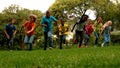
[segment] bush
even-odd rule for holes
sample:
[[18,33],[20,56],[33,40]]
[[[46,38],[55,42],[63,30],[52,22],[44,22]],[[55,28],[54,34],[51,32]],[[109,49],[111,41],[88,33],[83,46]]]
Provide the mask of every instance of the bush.
[[114,43],[120,43],[120,31],[118,30],[114,31],[111,33],[111,41]]

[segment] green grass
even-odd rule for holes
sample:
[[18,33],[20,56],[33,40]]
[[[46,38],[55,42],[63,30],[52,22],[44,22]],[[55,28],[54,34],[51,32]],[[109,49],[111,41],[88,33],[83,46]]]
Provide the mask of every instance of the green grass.
[[95,48],[93,47],[84,48],[79,48],[72,46],[71,47],[67,49],[65,48],[61,50],[60,49],[56,49],[50,50],[48,48],[45,52],[43,49],[30,51],[0,51],[0,68],[119,68],[120,66],[120,46],[117,46],[103,47],[104,48],[100,47]]

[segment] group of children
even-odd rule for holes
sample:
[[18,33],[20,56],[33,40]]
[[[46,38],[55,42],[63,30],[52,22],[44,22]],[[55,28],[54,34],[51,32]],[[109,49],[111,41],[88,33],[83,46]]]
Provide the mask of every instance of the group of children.
[[93,23],[92,24],[92,20],[87,18],[89,17],[87,15],[83,15],[83,18],[80,19],[83,21],[80,21],[76,22],[76,23],[73,27],[72,32],[76,24],[76,36],[75,43],[79,42],[78,41],[79,36],[80,38],[79,46],[78,47],[80,48],[82,44],[83,40],[84,42],[84,44],[87,49],[88,45],[88,44],[90,40],[90,35],[91,37],[92,32],[94,32],[95,40],[94,45],[95,47],[99,45],[99,43],[98,43],[101,36],[103,35],[104,39],[103,43],[101,45],[103,48],[104,43],[107,47],[109,45],[110,39],[111,29],[112,21],[107,21],[106,24],[105,22],[103,26],[102,23],[102,18],[100,17],[98,17],[96,21]]
[[[29,17],[29,21],[27,21],[22,25],[20,29],[20,34],[24,26],[25,28],[25,36],[24,43],[29,45],[29,50],[32,50],[32,46],[34,38],[34,36],[35,32],[34,32],[36,25],[35,20],[36,22],[36,16],[33,14],[32,13]],[[9,21],[9,23],[5,25],[5,27],[4,31],[7,39],[7,43],[8,49],[10,49],[11,50],[13,45],[14,39],[16,32],[16,26],[14,25],[15,21],[14,17],[13,19],[12,17]]]
[[[82,43],[84,39],[84,43],[85,47],[88,47],[88,44],[90,39],[90,35],[91,35],[93,31],[96,38],[95,41],[95,46],[98,45],[98,42],[101,35],[105,36],[104,37],[104,42],[102,44],[103,47],[104,43],[107,47],[110,41],[110,34],[112,22],[111,21],[107,21],[103,26],[102,23],[102,18],[100,17],[98,17],[94,24],[92,24],[92,20],[90,18],[89,20],[87,15],[83,15],[81,19],[74,24],[76,25],[74,25],[72,30],[70,31],[73,31],[75,26],[76,26],[75,35],[76,37],[75,42],[79,42],[79,46],[78,47],[80,48],[82,44]],[[60,42],[60,49],[62,49],[62,43],[65,43],[66,37],[68,30],[69,27],[68,26],[65,22],[64,19],[61,19],[61,22],[59,26],[57,23],[57,19],[55,17],[51,16],[49,11],[47,11],[46,14],[47,15],[43,17],[40,23],[44,28],[44,50],[46,50],[47,46],[47,42],[49,42],[49,46],[51,49],[53,45],[52,42],[52,22],[54,21],[56,24],[58,32],[59,30]],[[29,17],[29,21],[27,21],[21,26],[20,31],[21,32],[24,26],[25,28],[25,36],[24,43],[29,45],[29,50],[32,50],[33,42],[35,34],[36,23],[35,22],[37,18],[36,15],[32,14]],[[4,30],[7,40],[7,44],[9,49],[11,49],[11,47],[13,44],[13,40],[16,33],[16,27],[14,26],[15,20],[16,19],[12,18],[9,21],[10,23],[6,25]],[[80,43],[79,41],[80,39]]]

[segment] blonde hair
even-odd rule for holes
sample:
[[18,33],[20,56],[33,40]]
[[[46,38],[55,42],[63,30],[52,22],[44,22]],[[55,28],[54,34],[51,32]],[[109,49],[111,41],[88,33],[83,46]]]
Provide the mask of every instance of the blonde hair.
[[108,21],[108,25],[112,25],[112,21]]
[[106,23],[102,26],[102,30],[104,30],[106,27],[111,25],[112,23],[112,21],[109,21],[105,22]]

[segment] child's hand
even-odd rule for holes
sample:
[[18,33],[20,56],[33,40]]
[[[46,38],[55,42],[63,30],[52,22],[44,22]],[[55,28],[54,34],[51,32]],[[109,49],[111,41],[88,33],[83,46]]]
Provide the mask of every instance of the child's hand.
[[9,35],[6,35],[8,40],[9,39],[10,39]]
[[70,31],[73,32],[73,29]]
[[113,32],[110,32],[110,36],[112,33]]
[[56,30],[59,30],[59,27],[57,25]]
[[25,32],[28,34],[31,32],[29,31]]
[[42,25],[46,27],[48,25],[44,24]]
[[86,31],[83,32],[86,33]]

